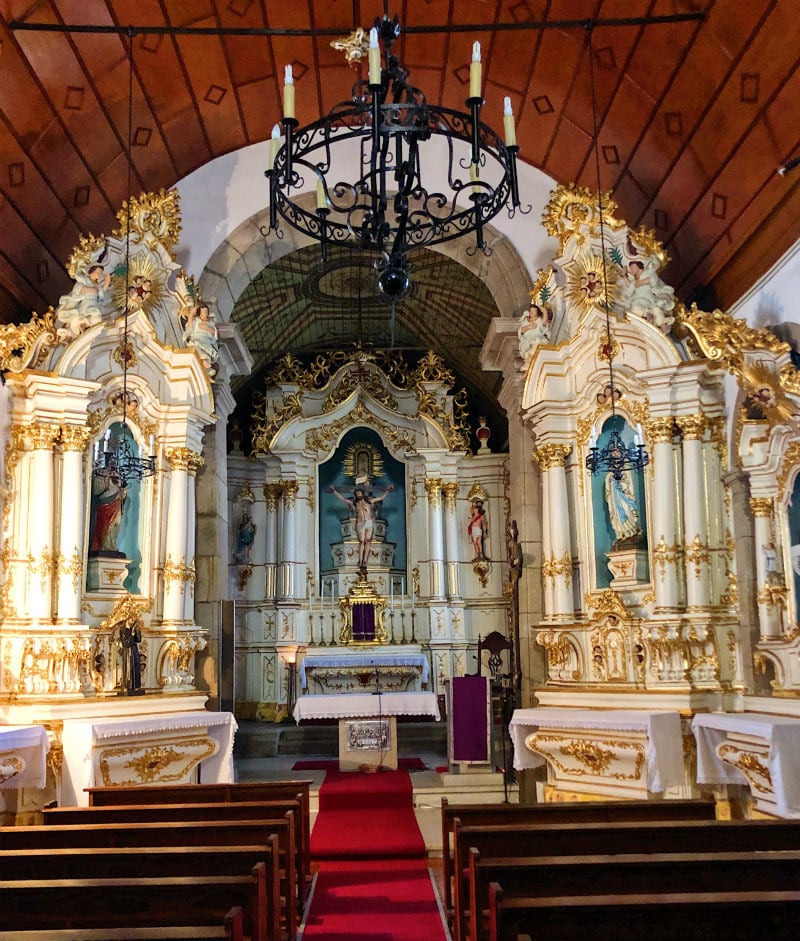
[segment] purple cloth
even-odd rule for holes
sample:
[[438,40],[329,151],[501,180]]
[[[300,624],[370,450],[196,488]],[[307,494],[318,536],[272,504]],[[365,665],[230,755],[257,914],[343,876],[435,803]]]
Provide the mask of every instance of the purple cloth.
[[489,692],[489,681],[487,677],[479,676],[453,677],[451,689],[452,761],[489,761],[488,726]]
[[356,640],[369,640],[371,641],[375,639],[375,614],[373,604],[354,604],[352,608],[353,630],[353,638]]

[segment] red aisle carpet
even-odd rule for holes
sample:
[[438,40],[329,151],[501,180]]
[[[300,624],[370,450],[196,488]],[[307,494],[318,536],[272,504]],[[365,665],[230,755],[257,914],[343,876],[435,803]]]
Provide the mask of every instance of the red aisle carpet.
[[406,770],[368,774],[358,772],[344,773],[332,769],[327,771],[320,793],[320,809],[311,836],[311,854],[319,863],[312,899],[305,921],[302,941],[446,941],[446,935],[427,865],[425,846],[414,816],[411,781]]
[[425,857],[425,847],[413,812],[411,779],[405,770],[381,772],[370,774],[329,770],[319,794],[320,810],[311,835],[311,854],[315,859]]

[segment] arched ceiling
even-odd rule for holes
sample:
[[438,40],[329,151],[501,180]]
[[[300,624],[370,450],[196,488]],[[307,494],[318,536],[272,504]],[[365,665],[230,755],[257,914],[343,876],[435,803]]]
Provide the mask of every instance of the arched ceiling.
[[486,414],[496,434],[494,444],[503,443],[506,420],[496,401],[501,375],[482,371],[477,358],[491,319],[500,313],[485,283],[456,261],[432,250],[418,249],[410,253],[411,286],[393,308],[389,299],[376,290],[376,272],[371,257],[354,248],[333,245],[327,262],[322,263],[320,246],[313,245],[291,252],[262,270],[240,296],[231,314],[255,360],[252,376],[234,379],[234,392],[243,404],[251,391],[263,388],[264,371],[282,354],[289,353],[301,358],[335,350],[370,349],[400,352],[409,364],[429,349],[437,349],[456,376],[456,386],[466,388],[473,415]]
[[[592,33],[597,82],[601,178],[619,204],[618,216],[653,229],[673,258],[664,276],[684,299],[702,290],[713,291],[724,306],[733,303],[800,235],[800,168],[783,178],[774,171],[800,149],[800,71],[800,20],[793,0],[474,0],[404,0],[390,6],[407,28],[444,27],[444,31],[404,34],[397,48],[414,81],[432,100],[460,109],[467,92],[470,47],[476,37],[483,44],[485,119],[497,125],[503,96],[512,97],[521,157],[558,181],[595,185],[587,29],[579,27],[495,32],[491,27],[701,12],[704,20],[655,26],[598,26]],[[7,321],[46,309],[69,287],[64,265],[80,234],[112,231],[115,214],[127,194],[127,111],[129,68],[126,36],[85,32],[27,32],[11,28],[10,23],[158,27],[351,31],[356,25],[369,26],[384,6],[375,0],[293,0],[277,4],[259,0],[24,0],[0,2],[0,316]],[[217,156],[265,139],[280,111],[283,63],[294,64],[299,119],[307,122],[349,95],[355,74],[325,36],[289,35],[230,37],[146,33],[133,39],[133,190],[167,188]],[[457,31],[465,24],[483,24],[484,29]]]

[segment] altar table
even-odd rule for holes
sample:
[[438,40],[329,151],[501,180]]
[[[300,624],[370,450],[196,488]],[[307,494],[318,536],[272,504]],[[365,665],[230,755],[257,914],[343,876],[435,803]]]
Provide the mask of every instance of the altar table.
[[585,790],[592,793],[646,798],[683,782],[684,772],[680,717],[678,712],[655,712],[624,710],[605,711],[551,708],[517,709],[513,714],[509,727],[514,749],[514,767],[519,770],[536,767],[546,760],[559,790]]
[[391,651],[359,651],[319,654],[315,653],[307,654],[300,665],[299,672],[302,688],[317,694],[329,693],[372,692],[378,685],[383,692],[419,691],[429,682],[430,670],[427,657],[411,646],[409,650]]
[[296,721],[333,718],[339,720],[339,767],[341,771],[355,770],[364,765],[379,765],[385,768],[397,769],[396,716],[425,716],[440,720],[437,695],[431,692],[403,692],[375,694],[355,693],[303,696],[298,699],[293,714]]
[[46,771],[46,756],[50,746],[47,732],[41,724],[31,726],[0,726],[0,788],[41,788],[45,787]]
[[237,725],[231,712],[190,711],[164,714],[118,718],[65,720],[62,737],[64,752],[61,804],[86,806],[89,798],[84,789],[93,786],[124,786],[193,783],[196,777],[203,783],[230,783],[234,781],[233,740]]
[[698,784],[748,784],[757,809],[783,817],[800,817],[800,720],[790,717],[745,713],[705,713],[694,716],[692,727],[697,743]]

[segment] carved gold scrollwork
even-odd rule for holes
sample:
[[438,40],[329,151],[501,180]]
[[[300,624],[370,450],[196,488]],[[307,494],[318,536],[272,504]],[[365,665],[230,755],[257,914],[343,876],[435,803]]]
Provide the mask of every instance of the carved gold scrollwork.
[[717,753],[722,760],[741,771],[745,776],[753,789],[762,793],[771,793],[774,789],[772,778],[769,769],[759,756],[750,751],[743,751],[739,748],[731,744],[723,743],[717,747]]
[[169,554],[163,568],[163,577],[166,588],[170,587],[173,582],[177,583],[180,594],[183,594],[187,583],[192,587],[196,577],[196,570],[194,562],[188,564],[184,561],[174,561]]
[[798,465],[800,465],[800,441],[793,441],[787,447],[782,459],[780,470],[778,476],[778,493],[784,503],[788,500],[789,495],[786,491],[787,483],[790,477],[793,479],[798,470]]
[[665,580],[666,566],[677,562],[681,551],[680,547],[676,544],[667,545],[663,535],[652,551],[652,557],[655,564],[659,569],[659,575],[661,583]]
[[700,579],[702,572],[702,564],[710,565],[710,549],[708,545],[701,540],[698,534],[692,542],[684,545],[684,557],[687,563],[694,566],[695,574],[696,579]]
[[676,433],[676,428],[675,419],[671,416],[667,417],[659,417],[651,419],[647,424],[647,433],[650,440],[654,445],[658,443],[671,443]]
[[82,452],[86,447],[91,437],[91,432],[89,428],[85,426],[69,425],[62,425],[60,431],[60,443],[65,451],[73,451]]
[[428,500],[429,507],[434,510],[439,508],[441,504],[441,494],[444,484],[441,478],[426,478],[424,482],[426,492]]
[[[570,184],[558,186],[552,193],[542,217],[542,223],[550,236],[558,238],[561,253],[571,239],[576,239],[579,244],[584,242],[587,235],[600,235],[600,212],[597,192],[591,189]],[[618,229],[625,224],[613,217],[617,206],[609,192],[601,194],[603,226],[608,230]],[[582,229],[589,229],[587,234]]]
[[675,423],[679,429],[684,440],[702,440],[706,431],[707,423],[703,415],[695,414],[697,415],[676,416]]
[[569,445],[551,443],[534,450],[533,455],[534,460],[542,471],[546,471],[559,466],[564,466],[567,457],[571,450],[571,446]]
[[542,577],[548,579],[554,579],[559,576],[563,576],[568,585],[571,581],[573,568],[572,558],[568,552],[559,558],[554,557],[543,559],[542,564]]
[[165,455],[172,470],[181,470],[186,471],[191,475],[195,474],[199,468],[203,466],[205,462],[203,457],[199,453],[194,451],[187,447],[166,448]]
[[282,485],[282,490],[284,505],[289,509],[294,508],[299,490],[299,482],[296,480],[287,480]]
[[599,592],[588,593],[585,598],[585,603],[593,618],[599,618],[611,614],[625,620],[631,620],[631,614],[624,604],[619,594],[613,589],[609,588]]
[[58,571],[60,575],[72,575],[72,586],[74,591],[78,592],[82,579],[84,569],[82,558],[79,553],[77,547],[75,547],[72,554],[67,558],[59,555],[57,559]]
[[[606,777],[618,780],[637,780],[641,778],[645,762],[645,754],[643,746],[635,742],[615,741],[602,742],[609,746],[604,748],[599,742],[575,740],[564,743],[563,738],[549,734],[536,734],[529,739],[529,747],[543,753],[556,767],[561,773],[576,776],[591,776]],[[613,762],[628,761],[623,752],[629,752],[633,761],[633,769],[629,772],[609,772]],[[568,765],[557,758],[558,754],[564,758],[570,758],[581,766]]]
[[456,499],[459,491],[459,487],[458,483],[452,482],[443,483],[442,489],[444,496],[444,502],[445,510],[450,513],[454,513],[456,508]]
[[9,324],[0,324],[0,368],[2,372],[18,373],[27,368],[36,368],[56,341],[56,333],[53,310],[49,309],[41,318],[35,314],[29,322],[21,325]]

